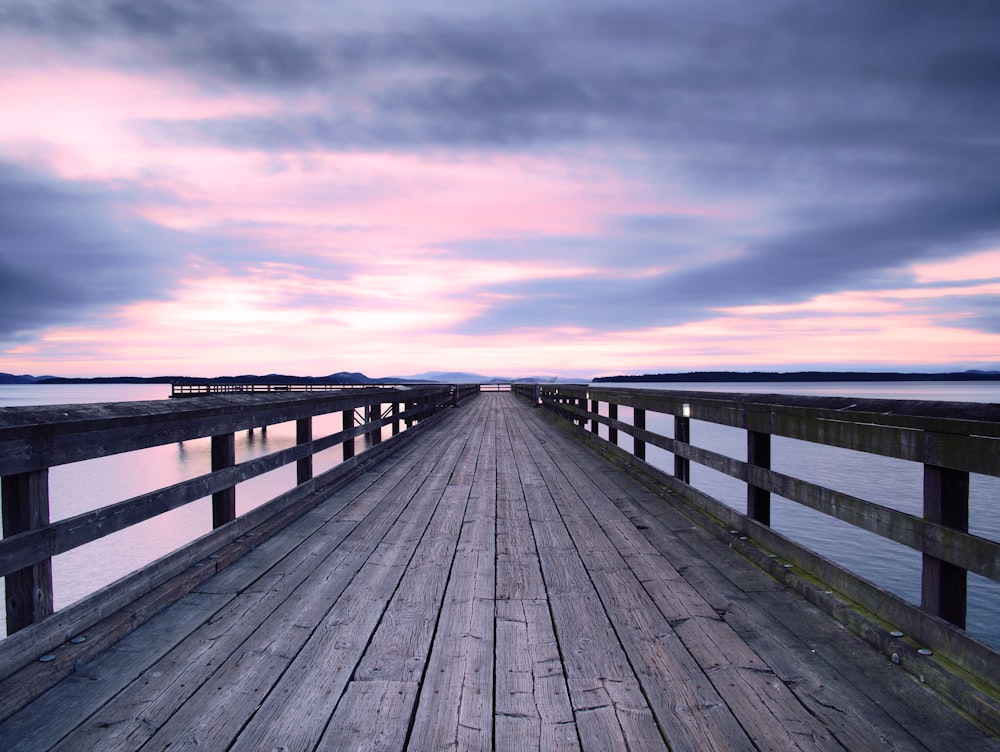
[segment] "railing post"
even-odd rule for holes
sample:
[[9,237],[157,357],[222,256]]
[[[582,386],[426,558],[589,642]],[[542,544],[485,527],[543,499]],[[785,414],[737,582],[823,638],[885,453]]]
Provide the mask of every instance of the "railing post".
[[375,445],[381,443],[382,438],[381,433],[382,407],[381,401],[370,406],[369,423],[374,416],[374,421],[378,423],[378,426],[370,432],[369,436],[371,445]]
[[[969,504],[969,472],[924,464],[924,519],[935,522],[964,532],[968,532]],[[965,569],[923,553],[921,608],[964,629],[966,622],[967,585],[967,573]]]
[[395,436],[399,434],[401,430],[399,415],[399,402],[395,400],[392,404],[392,435]]
[[[646,425],[646,410],[634,407],[633,411],[634,415],[633,422],[634,427],[638,429],[645,429]],[[639,439],[634,437],[634,446],[633,453],[636,458],[641,460],[645,460],[645,442]]]
[[[46,526],[49,522],[48,468],[40,470],[3,476],[1,484],[3,532],[5,537]],[[5,578],[7,632],[11,634],[52,614],[53,610],[53,598],[51,558],[9,574]]]
[[[350,437],[343,442],[342,449],[343,460],[347,460],[355,456],[355,444],[354,437]],[[344,431],[350,431],[354,426],[354,408],[342,411],[342,426]]]
[[[690,443],[690,418],[682,415],[674,417],[674,437],[675,441],[687,444]],[[674,458],[674,476],[679,480],[685,483],[690,483],[690,460],[675,453]]]
[[[771,434],[747,430],[747,458],[748,464],[765,469],[771,469]],[[748,483],[747,488],[747,516],[765,525],[770,526],[771,519],[770,510],[770,492]]]
[[[617,420],[618,416],[618,404],[609,402],[608,406],[609,420]],[[617,445],[618,437],[618,429],[613,427],[609,426],[608,435],[608,440],[612,445]]]
[[599,423],[596,417],[599,413],[599,404],[598,400],[594,399],[590,401],[590,413],[594,416],[590,420],[590,431],[595,434],[599,434]]
[[[312,418],[309,417],[296,420],[296,444],[304,444],[312,441]],[[309,480],[313,477],[313,457],[311,453],[310,455],[297,461],[297,484],[302,484]]]
[[[235,485],[212,494],[213,528],[217,528],[236,518],[236,492]],[[235,437],[233,433],[212,436],[211,445],[211,463],[213,472],[227,468],[235,465]]]

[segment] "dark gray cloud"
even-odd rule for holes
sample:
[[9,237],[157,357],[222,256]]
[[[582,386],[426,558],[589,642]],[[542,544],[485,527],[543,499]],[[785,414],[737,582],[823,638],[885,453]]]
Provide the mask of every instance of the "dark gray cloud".
[[[178,55],[211,73],[241,82],[254,78],[255,64],[239,52],[245,46],[298,72],[286,82],[325,88],[331,96],[330,106],[307,115],[184,123],[182,134],[258,148],[267,146],[310,148],[544,147],[590,139],[633,140],[664,149],[714,173],[731,160],[740,176],[773,169],[775,157],[809,166],[888,167],[915,148],[957,148],[965,137],[988,134],[998,119],[995,40],[1000,32],[1000,10],[978,3],[802,3],[731,4],[668,3],[575,9],[524,18],[489,11],[461,23],[403,16],[367,31],[326,29],[309,36],[288,37],[277,31],[258,41],[259,30],[245,22],[241,34],[216,40],[209,24],[199,32],[204,41],[177,43]],[[344,107],[339,95],[347,91],[362,98],[363,107]],[[831,150],[816,166],[813,150]],[[299,47],[310,63],[295,64]]]
[[121,210],[121,187],[83,183],[71,184],[0,162],[0,340],[10,341],[53,324],[81,323],[91,316],[130,302],[163,297],[172,278],[173,260],[185,252],[183,237],[132,218]]
[[327,55],[321,46],[297,35],[270,28],[254,20],[236,4],[210,0],[193,3],[176,0],[146,0],[136,3],[124,0],[89,3],[61,2],[13,3],[0,11],[0,25],[10,30],[33,33],[68,44],[89,55],[105,56],[116,63],[131,67],[161,70],[165,65],[191,71],[220,84],[260,86],[296,86],[320,80],[328,74]]
[[[638,324],[664,326],[713,317],[716,309],[747,305],[787,303],[843,289],[876,290],[899,284],[898,269],[916,261],[946,258],[966,250],[992,247],[1000,241],[1000,176],[930,194],[859,206],[820,206],[795,214],[795,225],[757,240],[746,240],[740,256],[705,262],[698,260],[710,249],[693,240],[688,245],[634,246],[623,237],[617,238],[624,256],[683,261],[684,268],[649,277],[606,276],[599,279],[567,277],[494,286],[488,291],[502,296],[492,309],[461,327],[464,332],[484,333],[529,325],[556,326],[572,324],[609,332]],[[988,314],[988,302],[973,304],[981,313],[963,319],[964,326],[993,332],[998,317]],[[621,223],[627,227],[661,227],[666,235],[677,225],[669,218],[659,222],[645,216],[628,218]],[[721,240],[721,235],[706,228],[708,240]],[[947,312],[948,300],[937,302],[943,315]],[[965,306],[970,297],[962,296],[960,305]]]
[[[495,306],[466,329],[482,331],[527,325],[588,325],[603,329],[698,319],[720,306],[794,301],[845,287],[874,289],[905,264],[980,249],[1000,237],[1000,4],[993,0],[778,0],[711,2],[696,0],[504,4],[347,5],[331,12],[324,3],[288,2],[279,13],[260,3],[117,2],[13,3],[0,13],[2,26],[142,69],[183,71],[205,87],[315,95],[316,107],[277,114],[141,124],[150,139],[219,145],[234,149],[297,151],[316,149],[465,153],[530,152],[614,163],[617,154],[628,155],[629,171],[665,196],[679,182],[694,201],[730,200],[753,207],[747,219],[681,218],[653,213],[615,218],[594,238],[518,238],[469,240],[446,250],[486,257],[574,257],[627,270],[687,263],[691,268],[650,278],[566,279],[494,287],[487,291],[521,297]],[[739,249],[741,255],[708,263],[720,249]],[[989,331],[995,318],[985,313],[976,320]]]
[[[992,334],[1000,334],[1000,296],[989,295],[972,296],[964,300],[968,311],[964,318],[954,322],[956,325]],[[946,310],[942,313],[952,313]]]

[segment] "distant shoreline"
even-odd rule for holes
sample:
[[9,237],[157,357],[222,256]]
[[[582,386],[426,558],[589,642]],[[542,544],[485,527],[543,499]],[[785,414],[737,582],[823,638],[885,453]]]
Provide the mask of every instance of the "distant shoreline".
[[[926,382],[930,381],[967,382],[1000,381],[1000,371],[973,371],[922,373],[840,371],[836,372],[818,371],[776,372],[700,371],[688,372],[605,376],[588,379],[582,378],[572,383],[722,383],[785,382],[789,383],[830,382]],[[93,384],[232,384],[236,383],[281,384],[359,384],[452,383],[448,381],[394,377],[371,378],[357,372],[344,372],[321,377],[295,376],[276,374],[208,377],[170,376],[146,377],[123,376],[115,377],[65,377],[16,375],[0,373],[0,385],[22,384],[26,385]],[[482,383],[523,381],[529,383],[540,381],[536,378],[514,379],[482,379]]]
[[409,383],[407,379],[371,379],[359,373],[349,373],[345,372],[322,377],[294,376],[279,374],[207,377],[171,376],[143,377],[128,376],[110,377],[67,377],[15,375],[0,373],[0,384],[56,385],[75,384],[250,384],[354,384]]
[[593,378],[594,383],[711,383],[794,382],[802,383],[817,382],[883,382],[948,381],[964,382],[977,381],[1000,381],[1000,372],[974,371],[935,373],[869,372],[825,372],[821,371],[771,372],[700,371],[696,372],[609,376]]

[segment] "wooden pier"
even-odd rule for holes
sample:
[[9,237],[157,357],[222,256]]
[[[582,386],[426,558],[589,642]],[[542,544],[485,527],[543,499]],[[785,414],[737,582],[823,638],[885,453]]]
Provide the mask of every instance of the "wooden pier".
[[[992,712],[957,706],[921,681],[917,660],[939,674],[942,666],[899,638],[903,667],[760,568],[653,488],[598,456],[528,401],[506,391],[474,395],[418,424],[411,440],[305,498],[305,513],[276,521],[223,522],[190,565],[179,566],[128,602],[85,620],[77,610],[56,628],[47,627],[60,613],[42,618],[1,642],[0,749],[7,750],[514,750],[1000,750],[999,730],[984,722]],[[976,679],[984,703],[995,701],[994,690]],[[823,583],[806,583],[823,597],[831,595]],[[36,644],[52,661],[26,654]]]

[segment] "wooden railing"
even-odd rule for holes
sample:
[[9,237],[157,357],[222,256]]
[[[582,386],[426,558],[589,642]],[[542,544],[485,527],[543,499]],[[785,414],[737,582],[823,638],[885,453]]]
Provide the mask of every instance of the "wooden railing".
[[[478,385],[438,385],[401,388],[375,388],[302,394],[219,394],[186,400],[8,408],[0,409],[0,468],[4,540],[0,541],[0,575],[5,577],[7,627],[9,635],[53,615],[52,557],[210,495],[214,532],[161,561],[149,571],[138,572],[101,595],[102,603],[88,605],[81,617],[53,627],[53,634],[86,626],[85,622],[146,593],[198,559],[272,517],[289,509],[320,488],[344,478],[411,431],[406,431],[478,391]],[[51,523],[48,484],[49,467],[204,437],[211,437],[211,469],[201,476]],[[238,484],[295,462],[297,487],[239,517],[235,514]],[[295,420],[296,444],[289,448],[236,464],[233,433]],[[343,462],[314,479],[313,455],[337,445],[342,447]],[[313,417],[340,412],[343,429],[323,437],[313,437]],[[365,435],[371,448],[355,457],[355,438]],[[392,426],[392,438],[382,443],[382,426]]]
[[317,392],[338,391],[349,389],[366,389],[381,388],[385,389],[412,388],[414,384],[346,384],[324,383],[283,383],[229,382],[205,381],[203,382],[179,382],[171,384],[171,398],[182,398],[212,394],[249,393]]
[[511,392],[511,383],[496,382],[480,383],[480,391],[485,392]]
[[[968,571],[1000,582],[1000,543],[969,533],[969,473],[1000,477],[1000,405],[968,403],[930,402],[603,388],[590,386],[516,384],[515,393],[544,407],[579,430],[578,436],[669,489],[703,513],[721,521],[734,544],[778,576],[785,565],[799,567],[915,639],[939,649],[980,677],[997,673],[997,652],[956,628],[965,627]],[[772,493],[919,551],[922,555],[921,602],[919,609],[770,529]],[[772,435],[919,463],[923,466],[923,516],[910,514],[772,470]],[[691,462],[743,481],[746,489],[746,510],[743,514],[691,485]],[[691,419],[745,430],[746,461],[697,445]],[[646,462],[646,446],[656,446],[673,455],[673,473]],[[673,417],[673,437],[646,430],[650,412]],[[630,408],[631,422],[618,419],[621,407]],[[631,436],[631,451],[621,445],[621,435]]]

